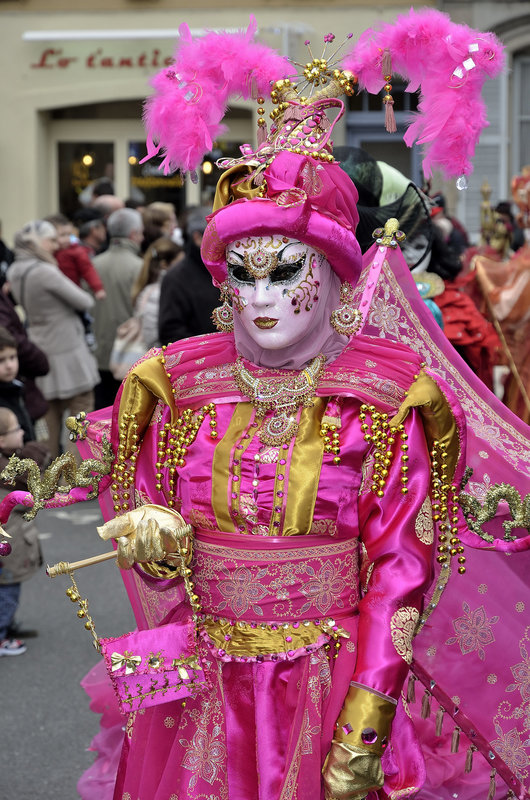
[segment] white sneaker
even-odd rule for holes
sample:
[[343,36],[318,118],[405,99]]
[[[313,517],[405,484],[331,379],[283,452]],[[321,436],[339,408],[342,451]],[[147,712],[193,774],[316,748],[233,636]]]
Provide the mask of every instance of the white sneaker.
[[16,639],[5,639],[0,642],[0,656],[15,656],[23,654],[27,649],[25,644],[23,641]]

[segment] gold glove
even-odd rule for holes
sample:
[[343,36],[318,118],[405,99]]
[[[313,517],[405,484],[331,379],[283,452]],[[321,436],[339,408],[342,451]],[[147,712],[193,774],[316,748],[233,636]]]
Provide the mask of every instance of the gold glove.
[[383,785],[384,779],[380,756],[375,753],[334,740],[323,768],[323,780],[326,800],[361,800],[366,797],[369,791],[375,791]]
[[189,564],[192,552],[191,541],[192,529],[176,511],[152,504],[147,504],[111,520],[96,529],[103,540],[116,539],[118,547],[117,563],[123,569],[130,569],[134,563],[141,562],[145,564],[164,561],[175,568]]
[[356,685],[350,685],[341,712],[337,721],[333,742],[323,769],[323,777],[326,800],[362,800],[370,790],[375,790],[383,786],[384,776],[381,765],[381,757],[389,738],[391,725],[396,709],[396,704],[394,700]]

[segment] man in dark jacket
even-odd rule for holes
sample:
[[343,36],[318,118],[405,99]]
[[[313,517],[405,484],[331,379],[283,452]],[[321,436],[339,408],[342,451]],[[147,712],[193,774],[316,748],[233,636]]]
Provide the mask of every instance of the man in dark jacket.
[[205,208],[196,208],[190,212],[187,225],[187,234],[186,257],[170,268],[162,280],[159,315],[159,338],[162,345],[196,335],[212,332],[216,330],[211,319],[212,310],[221,303],[218,289],[213,286],[211,277],[201,259],[200,248],[206,224],[206,217],[211,211]]

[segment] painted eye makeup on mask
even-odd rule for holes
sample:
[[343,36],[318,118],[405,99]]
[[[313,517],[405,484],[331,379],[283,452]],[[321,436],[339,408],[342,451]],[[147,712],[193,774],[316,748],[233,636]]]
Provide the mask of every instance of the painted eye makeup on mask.
[[[297,279],[306,262],[306,258],[303,254],[298,260],[285,263],[279,263],[275,269],[269,274],[268,279],[271,284],[290,283]],[[235,264],[227,261],[227,269],[230,278],[238,283],[250,286],[255,285],[255,277],[250,274],[243,264]]]

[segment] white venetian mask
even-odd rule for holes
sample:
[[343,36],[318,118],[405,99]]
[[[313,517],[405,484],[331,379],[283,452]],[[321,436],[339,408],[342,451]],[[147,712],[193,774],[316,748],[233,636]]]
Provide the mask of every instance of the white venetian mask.
[[228,281],[232,290],[234,310],[247,334],[262,348],[273,350],[296,344],[309,334],[318,309],[320,286],[328,280],[331,270],[329,263],[321,253],[297,240],[278,235],[269,235],[260,237],[246,237],[227,246]]

